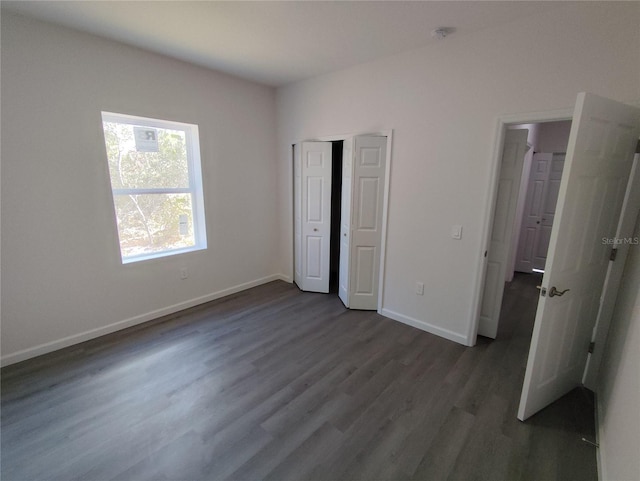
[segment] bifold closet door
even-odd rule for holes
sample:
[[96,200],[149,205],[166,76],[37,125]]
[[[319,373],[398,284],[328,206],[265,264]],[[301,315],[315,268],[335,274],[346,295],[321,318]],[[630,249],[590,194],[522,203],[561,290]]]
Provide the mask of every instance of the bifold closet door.
[[332,144],[328,142],[303,142],[294,146],[294,280],[302,291],[329,293],[331,209],[331,190]]
[[350,307],[349,300],[349,280],[351,227],[351,211],[352,189],[353,165],[353,138],[343,140],[343,166],[342,179],[341,202],[340,237],[339,279],[338,294],[343,303],[346,307]]
[[382,213],[383,209],[386,162],[386,152],[387,138],[382,136],[356,136],[353,140],[352,193],[351,204],[349,252],[349,287],[348,306],[353,309],[376,310],[378,306],[379,288],[380,259],[382,239]]

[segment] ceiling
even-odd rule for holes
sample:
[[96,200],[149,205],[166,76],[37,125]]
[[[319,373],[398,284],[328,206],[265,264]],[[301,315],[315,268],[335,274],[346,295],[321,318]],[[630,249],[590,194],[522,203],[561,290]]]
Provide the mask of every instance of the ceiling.
[[395,1],[99,1],[2,1],[2,9],[44,20],[111,39],[272,86],[278,86],[340,69],[435,42],[429,33],[437,27],[454,27],[458,36],[557,8],[560,2],[496,1]]

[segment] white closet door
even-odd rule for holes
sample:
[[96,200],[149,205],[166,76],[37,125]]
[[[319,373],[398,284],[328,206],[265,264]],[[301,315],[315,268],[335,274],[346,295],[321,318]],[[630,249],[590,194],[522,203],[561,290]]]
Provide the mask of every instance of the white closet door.
[[331,215],[331,188],[332,144],[328,142],[304,142],[299,146],[294,146],[294,202],[295,258],[295,280],[300,289],[307,291],[329,293],[329,270]]
[[302,267],[302,179],[302,167],[301,160],[302,150],[300,144],[295,144],[294,147],[294,232],[294,281],[301,289],[303,284]]
[[354,141],[354,157],[351,208],[351,235],[349,253],[349,295],[348,306],[353,309],[377,310],[378,299],[382,226],[382,217],[385,177],[386,152],[387,138],[378,136],[355,136]]
[[343,143],[343,166],[342,181],[341,204],[340,239],[339,281],[338,295],[346,307],[350,307],[349,302],[349,249],[351,237],[351,206],[352,192],[353,170],[353,139],[345,139]]

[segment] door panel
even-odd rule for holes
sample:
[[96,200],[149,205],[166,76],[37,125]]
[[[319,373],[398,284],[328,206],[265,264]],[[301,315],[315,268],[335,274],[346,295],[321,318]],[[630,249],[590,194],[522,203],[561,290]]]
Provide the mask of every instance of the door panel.
[[301,290],[329,293],[329,267],[331,212],[331,189],[332,147],[330,142],[304,142],[300,145],[294,146],[294,205],[295,253],[294,257],[295,265],[294,272],[295,280]]
[[[630,249],[635,247],[629,242],[611,240],[611,248],[615,247],[617,254],[614,262],[609,262],[603,289],[602,300],[599,309],[592,339],[595,344],[593,352],[588,355],[587,365],[583,379],[584,386],[592,390],[596,390],[599,371],[617,298],[617,294],[625,269],[625,264],[628,255],[632,255]],[[636,149],[632,169],[627,187],[621,215],[616,231],[615,239],[632,239],[638,236],[640,218],[638,214],[640,210],[640,155]]]
[[354,293],[357,295],[363,295],[374,296],[376,287],[374,284],[375,276],[372,275],[374,269],[377,250],[375,246],[358,246],[356,249],[356,263],[360,268],[355,272],[356,276],[355,288]]
[[293,147],[294,155],[294,282],[301,288],[303,282],[302,273],[302,186],[302,180],[301,145],[297,144]]
[[481,307],[478,334],[492,338],[496,337],[501,306],[511,247],[518,192],[527,145],[527,130],[518,129],[516,130],[507,130],[505,134],[503,153],[501,161],[497,195],[485,276],[483,302]]
[[351,212],[350,269],[349,307],[354,309],[377,310],[378,300],[380,261],[380,248],[382,240],[381,217],[383,205],[385,171],[386,165],[386,137],[370,136],[358,136],[354,138],[353,191],[353,203]]
[[549,153],[536,153],[533,157],[525,201],[525,206],[517,257],[516,266],[516,271],[531,273],[534,269],[540,269],[539,256],[546,258],[546,250],[540,252],[541,228],[545,199],[544,195],[550,166],[553,156]]
[[323,268],[322,264],[325,259],[323,257],[323,253],[322,238],[315,236],[307,236],[307,253],[306,257],[307,261],[306,266],[306,278],[316,280],[322,279],[322,274]]
[[544,270],[546,262],[550,238],[555,215],[565,158],[565,154],[553,154],[546,175],[542,197],[543,207],[541,211],[539,229],[534,248],[535,253],[534,258],[534,268],[540,270]]
[[[589,94],[578,95],[560,189],[542,286],[547,292],[540,296],[518,414],[518,418],[524,420],[580,384],[585,366],[590,339],[598,309],[608,262],[609,246],[602,242],[603,237],[614,237],[632,163],[634,149],[640,132],[640,109]],[[569,289],[562,297],[549,295],[551,287],[561,290]]]
[[488,261],[485,279],[485,287],[483,295],[483,302],[481,308],[481,316],[486,318],[490,317],[493,313],[492,309],[493,305],[492,301],[498,294],[494,291],[498,288],[504,289],[503,283],[498,282],[500,268],[500,264],[495,262]]
[[307,222],[322,223],[324,217],[327,213],[324,208],[323,188],[326,181],[321,177],[307,177],[307,216],[306,218]]
[[356,229],[363,231],[365,230],[374,231],[378,229],[379,200],[380,190],[379,178],[359,177],[359,190],[358,215],[356,216],[358,224]]
[[522,225],[516,265],[516,270],[520,272],[532,272],[533,269],[544,270],[552,227],[555,216],[555,212],[563,169],[565,154],[536,153],[533,158],[531,174],[525,204],[525,212]]
[[343,172],[342,177],[341,210],[340,243],[339,276],[339,281],[338,294],[344,305],[349,308],[349,288],[350,276],[349,278],[350,254],[349,249],[351,237],[351,209],[352,187],[353,155],[353,139],[345,139],[343,143]]

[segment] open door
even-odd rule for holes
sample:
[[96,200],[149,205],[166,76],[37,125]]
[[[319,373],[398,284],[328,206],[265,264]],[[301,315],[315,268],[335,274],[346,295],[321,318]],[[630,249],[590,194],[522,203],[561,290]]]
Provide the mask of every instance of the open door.
[[603,239],[614,238],[625,193],[635,148],[640,131],[640,109],[590,94],[580,93],[577,98],[552,232],[518,413],[518,419],[525,420],[581,383],[593,327],[597,314],[611,249]]
[[583,379],[584,386],[594,391],[596,390],[598,376],[615,307],[619,288],[621,283],[627,258],[633,245],[637,241],[634,237],[640,210],[640,141],[637,146],[626,194],[615,238],[610,240],[612,249],[615,249],[614,258],[609,264],[601,298],[601,302],[592,338],[592,344],[588,358]]
[[329,257],[330,253],[332,144],[328,142],[303,142],[294,146],[294,249],[295,253],[294,264],[294,280],[301,290],[306,291],[328,293],[330,269]]
[[488,255],[482,303],[481,307],[478,334],[492,338],[496,338],[506,277],[511,252],[513,229],[519,188],[527,145],[528,130],[524,129],[506,130],[500,170],[494,218]]
[[385,179],[387,138],[382,136],[372,136],[364,135],[354,137],[351,211],[350,222],[351,227],[349,253],[349,292],[348,307],[354,309],[377,310],[378,302],[381,244],[382,244],[382,216]]

